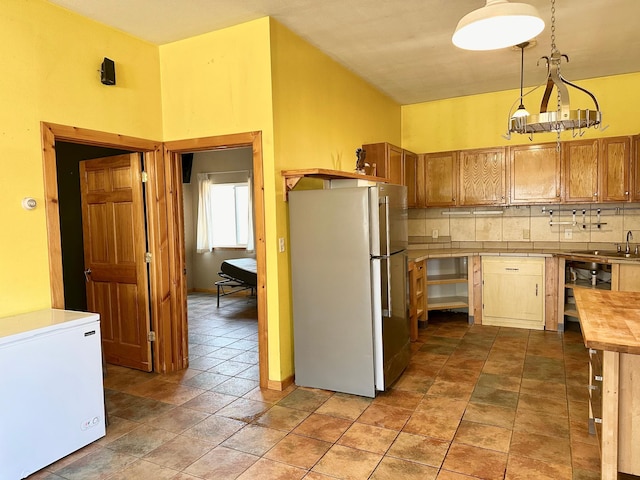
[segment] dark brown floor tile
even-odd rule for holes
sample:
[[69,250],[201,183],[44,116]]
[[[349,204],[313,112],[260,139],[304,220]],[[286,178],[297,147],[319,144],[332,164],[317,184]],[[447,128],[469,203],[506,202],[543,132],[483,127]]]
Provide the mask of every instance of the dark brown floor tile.
[[258,424],[266,427],[289,432],[301,423],[305,418],[309,416],[309,412],[274,405],[261,416],[256,422]]
[[411,410],[380,404],[374,403],[368,407],[358,419],[358,422],[376,426],[392,430],[400,431],[405,425],[412,413]]
[[148,425],[153,427],[163,429],[178,434],[200,422],[209,416],[209,413],[182,407],[177,407],[153,419],[149,420]]
[[371,452],[373,453],[384,454],[389,448],[398,435],[398,431],[394,430],[390,430],[374,426],[356,422],[346,431],[338,441],[337,444]]
[[584,443],[592,445],[598,445],[598,441],[595,434],[590,434],[588,430],[588,423],[587,419],[574,420],[570,418],[570,436],[571,442],[577,442]]
[[458,355],[454,355],[449,357],[444,365],[450,368],[467,369],[471,371],[477,372],[481,371],[485,363],[485,359],[472,359]]
[[409,433],[427,436],[447,441],[451,441],[453,438],[460,422],[460,418],[456,416],[444,417],[425,412],[415,412],[404,427],[403,431]]
[[331,446],[331,443],[307,437],[292,434],[288,434],[266,453],[265,457],[271,460],[306,469],[310,469],[328,450]]
[[454,438],[454,443],[459,443],[501,452],[508,453],[511,439],[512,431],[506,428],[495,426],[465,421],[462,421],[459,426]]
[[238,450],[258,456],[262,456],[277,443],[288,434],[284,431],[253,425],[247,425],[223,442],[222,446]]
[[[577,468],[573,468],[573,475],[572,480],[600,480],[601,478],[600,471],[584,470]],[[626,477],[622,475],[624,474],[619,474],[618,477],[619,480],[637,480],[638,476],[632,476]]]
[[257,461],[259,457],[235,450],[219,446],[204,455],[184,470],[186,473],[207,479],[227,479],[232,480],[236,478]]
[[568,416],[568,406],[567,401],[563,398],[550,398],[548,397],[544,398],[521,393],[518,400],[518,409],[542,412],[553,412],[565,417]]
[[366,408],[371,404],[372,400],[370,399],[353,395],[343,394],[337,393],[330,398],[317,409],[315,413],[353,420],[359,417]]
[[106,435],[93,444],[105,446],[123,435],[136,428],[140,425],[140,423],[121,418],[114,415],[109,415],[109,424],[106,430]]
[[183,435],[201,440],[210,444],[216,445],[224,441],[247,424],[247,423],[233,419],[214,415],[212,415],[184,432]]
[[401,432],[391,446],[387,453],[387,456],[394,457],[423,464],[438,468],[440,467],[449,448],[450,442],[424,436]]
[[440,397],[429,395],[425,395],[416,409],[417,412],[423,412],[449,418],[454,417],[461,418],[467,405],[467,401],[444,397]]
[[519,392],[521,379],[519,376],[515,377],[499,375],[487,373],[482,373],[478,379],[477,386],[510,391],[515,392]]
[[482,372],[487,373],[506,376],[521,376],[524,368],[523,363],[515,362],[507,360],[501,361],[487,360],[484,365]]
[[547,463],[533,459],[516,455],[509,455],[505,480],[572,480],[572,474],[571,467]]
[[507,454],[471,446],[453,443],[450,448],[445,458],[443,465],[444,469],[489,480],[496,480],[503,479],[507,463]]
[[339,445],[334,445],[320,460],[313,468],[312,471],[339,478],[356,479],[368,479],[382,458],[381,455],[363,451]]
[[474,389],[474,383],[460,383],[453,381],[437,379],[436,380],[427,391],[428,395],[433,396],[439,396],[452,398],[461,400],[468,401]]
[[571,448],[569,438],[560,438],[544,435],[535,434],[528,432],[514,431],[509,452],[510,454],[530,458],[544,462],[571,467]]
[[384,457],[369,480],[435,480],[438,471],[437,468],[419,464],[395,458],[388,457]]
[[483,404],[469,403],[464,413],[463,420],[489,425],[512,429],[515,419],[516,409],[507,408],[488,404]]
[[238,480],[263,480],[267,479],[272,480],[297,480],[303,478],[307,472],[307,470],[273,461],[265,458],[261,458],[238,477]]
[[480,374],[480,370],[473,370],[462,367],[457,367],[445,366],[441,370],[436,379],[445,380],[461,384],[475,384]]
[[600,450],[598,445],[582,443],[580,442],[572,442],[571,445],[573,468],[583,470],[594,471],[598,472],[600,469]]
[[542,380],[528,379],[522,378],[520,393],[530,395],[555,399],[561,399],[566,398],[566,385],[559,383],[549,382]]
[[282,399],[277,404],[283,407],[291,408],[313,412],[332,396],[332,394],[323,391],[298,388]]

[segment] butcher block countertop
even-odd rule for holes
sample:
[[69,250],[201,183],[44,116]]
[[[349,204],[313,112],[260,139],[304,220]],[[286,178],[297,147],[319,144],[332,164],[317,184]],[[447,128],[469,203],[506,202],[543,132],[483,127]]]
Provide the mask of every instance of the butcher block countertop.
[[613,291],[592,289],[575,289],[574,294],[579,314],[579,318],[585,345],[590,348],[633,354],[640,354],[640,292]]

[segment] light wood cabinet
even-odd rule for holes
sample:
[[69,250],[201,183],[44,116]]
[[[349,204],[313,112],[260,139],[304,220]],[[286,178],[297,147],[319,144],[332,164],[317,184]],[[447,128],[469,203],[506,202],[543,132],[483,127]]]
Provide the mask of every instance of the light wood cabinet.
[[418,199],[418,155],[406,150],[403,150],[403,155],[404,183],[407,187],[407,202],[409,208],[414,208],[420,206]]
[[506,205],[506,183],[505,152],[504,148],[494,148],[490,149],[468,150],[459,152],[458,205]]
[[630,137],[612,137],[595,140],[563,142],[563,202],[570,203],[621,202],[631,200],[631,153],[632,145]]
[[524,328],[542,330],[545,326],[545,259],[532,257],[482,257],[482,325],[489,325]]
[[426,259],[418,262],[413,261],[409,262],[409,305],[410,333],[411,341],[416,341],[418,337],[418,321],[426,321]]
[[423,180],[422,187],[418,183],[419,198],[424,198],[422,206],[431,207],[438,207],[455,206],[457,202],[458,170],[458,152],[447,152],[423,154],[421,160],[421,165],[424,170],[422,175],[417,178]]
[[634,136],[632,140],[632,149],[631,153],[632,157],[632,162],[633,177],[632,182],[633,186],[632,190],[633,194],[632,197],[632,201],[640,201],[640,136]]
[[557,143],[550,144],[524,145],[509,147],[510,181],[510,204],[539,204],[556,203],[560,202],[561,188],[560,182],[561,174],[561,167],[560,154],[557,149]]
[[599,165],[599,181],[600,179],[599,197],[600,201],[622,202],[630,200],[631,173],[631,152],[632,146],[631,137],[613,137],[599,139],[600,150]]

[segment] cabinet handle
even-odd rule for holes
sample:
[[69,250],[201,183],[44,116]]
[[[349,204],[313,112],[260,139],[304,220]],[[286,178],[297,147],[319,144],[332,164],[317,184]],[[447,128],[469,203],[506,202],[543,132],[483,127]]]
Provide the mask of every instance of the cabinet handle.
[[625,196],[628,196],[629,194],[629,193],[627,190],[625,193]]
[[535,291],[536,298],[538,295],[538,284],[536,284]]
[[595,375],[594,378],[594,380],[601,382],[603,381],[603,377],[600,375]]
[[505,267],[505,270],[510,271],[519,271],[519,268]]
[[598,195],[598,192],[596,192],[592,195],[595,197],[599,196]]
[[594,418],[594,422],[597,424],[602,424],[602,419],[600,418],[596,418],[598,417]]

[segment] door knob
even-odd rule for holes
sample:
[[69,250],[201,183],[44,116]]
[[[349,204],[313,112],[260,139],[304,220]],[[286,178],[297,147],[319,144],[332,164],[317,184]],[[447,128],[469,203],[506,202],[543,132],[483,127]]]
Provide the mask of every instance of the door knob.
[[91,268],[87,268],[89,269],[84,270],[84,273],[86,282],[90,281],[89,280],[89,277],[91,274],[92,273]]

